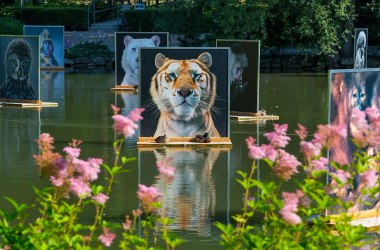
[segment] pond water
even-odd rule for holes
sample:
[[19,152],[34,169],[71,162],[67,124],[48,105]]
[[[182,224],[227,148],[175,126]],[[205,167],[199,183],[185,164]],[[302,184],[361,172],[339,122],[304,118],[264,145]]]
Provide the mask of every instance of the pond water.
[[[177,167],[176,176],[168,191],[167,204],[164,208],[169,216],[177,220],[171,227],[187,241],[178,249],[220,249],[218,242],[220,232],[213,225],[214,221],[229,222],[232,215],[240,211],[242,203],[242,190],[236,182],[237,170],[246,171],[252,163],[247,156],[245,138],[249,136],[258,137],[259,141],[264,142],[263,133],[271,130],[274,122],[289,124],[288,132],[293,140],[288,147],[289,152],[298,155],[298,141],[294,132],[299,122],[313,131],[318,123],[327,123],[328,107],[328,85],[327,74],[298,74],[260,74],[260,109],[265,109],[268,114],[279,115],[280,120],[257,123],[239,123],[231,120],[231,139],[234,146],[230,149],[178,149],[138,150],[135,145],[136,137],[127,140],[127,146],[123,150],[123,155],[139,158],[127,166],[130,172],[118,176],[105,213],[106,218],[115,221],[123,221],[126,214],[137,208],[139,204],[136,196],[137,184],[155,185],[159,187],[161,183],[155,177],[157,173],[155,161],[173,157],[172,165]],[[33,154],[38,154],[38,146],[34,141],[41,132],[50,133],[55,139],[55,145],[58,152],[73,138],[83,140],[81,158],[100,157],[111,164],[114,158],[112,144],[116,136],[112,128],[110,103],[123,107],[124,113],[137,105],[137,95],[115,93],[110,91],[114,84],[114,76],[112,72],[104,74],[87,74],[52,72],[41,72],[42,101],[56,102],[60,105],[56,108],[28,109],[0,107],[0,197],[5,196],[13,197],[18,202],[29,202],[33,194],[32,186],[40,187],[47,182],[42,179],[32,157]],[[255,177],[263,179],[270,177],[270,170],[260,167]],[[0,207],[9,207],[4,199],[0,198]],[[91,211],[84,215],[83,221],[91,219]],[[291,189],[293,185],[289,184],[283,189]]]

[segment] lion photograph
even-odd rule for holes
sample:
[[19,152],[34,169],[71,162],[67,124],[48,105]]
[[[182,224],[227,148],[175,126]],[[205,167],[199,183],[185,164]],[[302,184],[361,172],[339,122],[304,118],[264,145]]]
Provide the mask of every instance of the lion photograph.
[[139,48],[148,47],[164,47],[168,46],[168,33],[164,32],[116,32],[116,48],[115,52],[116,64],[116,70],[115,70],[117,85],[139,85]]
[[228,97],[228,49],[224,48],[180,49],[156,49],[142,48],[141,53],[141,104],[146,110],[143,114],[144,118],[141,124],[141,136],[194,137],[198,135],[207,133],[211,137],[229,137],[229,127],[228,120],[229,116]]

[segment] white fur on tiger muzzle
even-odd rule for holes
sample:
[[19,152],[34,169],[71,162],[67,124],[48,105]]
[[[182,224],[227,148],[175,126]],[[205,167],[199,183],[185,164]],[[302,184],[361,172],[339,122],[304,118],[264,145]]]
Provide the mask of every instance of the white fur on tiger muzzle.
[[190,119],[194,116],[196,112],[195,112],[200,100],[200,96],[197,90],[193,89],[173,89],[170,94],[169,97],[170,103],[171,103],[175,113],[182,119]]

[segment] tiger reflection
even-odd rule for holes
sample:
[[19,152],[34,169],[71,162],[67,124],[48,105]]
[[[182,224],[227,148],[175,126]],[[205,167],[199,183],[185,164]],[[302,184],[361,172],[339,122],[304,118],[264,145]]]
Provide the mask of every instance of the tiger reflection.
[[[161,161],[171,160],[170,165],[176,167],[174,180],[170,183],[166,192],[166,200],[162,205],[161,212],[166,216],[176,221],[171,225],[172,229],[177,229],[194,231],[203,236],[207,236],[211,234],[212,222],[212,218],[215,212],[216,198],[216,189],[212,177],[212,172],[213,166],[219,156],[220,149],[201,149],[197,150],[185,149],[167,149],[163,151],[156,150],[155,154],[157,161]],[[165,186],[163,180],[158,179],[155,185],[163,194]]]

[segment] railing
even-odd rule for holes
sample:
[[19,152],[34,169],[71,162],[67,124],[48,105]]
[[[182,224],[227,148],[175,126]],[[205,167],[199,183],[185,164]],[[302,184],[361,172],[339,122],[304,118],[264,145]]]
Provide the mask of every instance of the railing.
[[[116,4],[114,0],[108,1],[110,4],[104,2],[106,1],[102,0],[92,0],[92,1],[88,6],[88,27],[100,21],[103,21],[117,18],[119,5],[120,6],[121,5],[123,1],[116,1],[120,4]],[[106,5],[107,6],[103,7],[97,8],[97,4],[102,4],[102,3]]]

